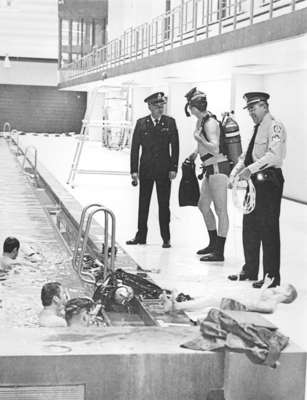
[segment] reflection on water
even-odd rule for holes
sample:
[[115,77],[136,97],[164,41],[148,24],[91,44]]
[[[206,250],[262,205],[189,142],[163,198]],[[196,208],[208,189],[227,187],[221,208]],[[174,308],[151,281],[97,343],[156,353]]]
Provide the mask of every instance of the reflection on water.
[[63,250],[60,244],[51,241],[50,243],[26,243],[36,249],[40,254],[41,261],[30,264],[34,266],[16,266],[9,272],[6,280],[0,281],[0,298],[2,301],[0,304],[0,323],[2,327],[31,327],[38,326],[38,315],[42,308],[40,296],[42,286],[49,281],[57,281],[61,282],[63,286],[68,288],[71,297],[90,295],[90,288],[83,287],[83,285],[72,268],[70,260],[67,255]]

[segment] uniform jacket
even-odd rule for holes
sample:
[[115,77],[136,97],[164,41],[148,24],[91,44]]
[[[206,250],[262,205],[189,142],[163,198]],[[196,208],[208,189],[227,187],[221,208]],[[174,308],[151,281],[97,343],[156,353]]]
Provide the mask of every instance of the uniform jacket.
[[[179,146],[178,132],[175,119],[166,115],[162,115],[157,126],[155,126],[150,115],[138,120],[135,127],[133,135],[131,148],[130,167],[131,174],[139,172],[140,177],[167,177],[170,171],[174,171],[177,172],[178,168]],[[142,149],[141,156],[139,161],[140,146]]]
[[[271,167],[280,168],[285,157],[286,153],[286,131],[282,123],[274,119],[270,113],[267,113],[260,124],[256,135],[255,142],[252,154],[253,162],[248,167],[252,174],[256,173],[266,168]],[[230,175],[234,176],[238,173],[245,167],[244,163],[246,152],[244,152],[240,157],[238,162]]]

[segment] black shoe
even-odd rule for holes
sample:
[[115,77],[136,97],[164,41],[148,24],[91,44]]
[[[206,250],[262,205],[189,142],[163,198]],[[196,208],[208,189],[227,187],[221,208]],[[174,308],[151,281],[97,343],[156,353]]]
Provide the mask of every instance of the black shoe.
[[237,280],[241,281],[250,280],[257,280],[257,277],[252,277],[248,275],[245,271],[242,271],[238,274],[229,275],[228,278],[230,280],[236,281]]
[[146,240],[142,239],[144,240],[138,239],[140,238],[134,237],[136,238],[126,241],[127,246],[128,245],[133,245],[142,244],[146,244]]
[[213,252],[208,254],[203,257],[200,258],[200,261],[209,262],[220,262],[224,261],[224,256],[221,254],[215,253],[217,252]]
[[204,255],[212,253],[214,249],[214,247],[209,245],[210,246],[208,246],[205,248],[198,250],[196,254],[199,255]]
[[164,241],[162,245],[162,248],[170,248],[171,246],[170,241]]
[[[252,284],[253,288],[262,288],[263,284],[264,284],[264,280],[261,280],[257,281]],[[274,279],[272,283],[268,286],[268,288],[272,288],[280,285],[279,284],[279,283]]]

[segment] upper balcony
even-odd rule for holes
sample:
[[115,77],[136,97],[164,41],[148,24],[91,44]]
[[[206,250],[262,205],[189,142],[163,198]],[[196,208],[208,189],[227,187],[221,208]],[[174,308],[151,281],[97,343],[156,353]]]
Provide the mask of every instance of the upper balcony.
[[[143,25],[131,28],[123,33],[120,37],[99,48],[94,48],[92,52],[60,69],[60,87],[66,87],[81,83],[105,79],[109,77],[152,67],[185,60],[256,44],[297,35],[307,31],[307,25],[306,0],[184,0],[181,5]],[[211,45],[206,47],[211,41]]]

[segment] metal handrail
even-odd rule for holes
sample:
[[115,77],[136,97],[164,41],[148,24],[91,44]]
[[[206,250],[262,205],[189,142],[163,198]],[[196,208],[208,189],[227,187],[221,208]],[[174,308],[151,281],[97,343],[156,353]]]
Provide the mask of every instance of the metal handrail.
[[[37,166],[37,156],[38,152],[36,147],[32,145],[28,145],[30,146],[27,146],[24,152],[24,155],[22,165],[23,170],[25,168],[26,160],[30,164],[34,171],[35,182],[36,180],[36,183],[38,179]],[[34,150],[34,166],[32,162],[27,156],[29,150]],[[17,150],[19,147],[20,146],[17,146]]]
[[[9,138],[9,143],[12,143],[16,145],[16,156],[20,155],[21,152],[22,154],[22,151],[19,145],[19,138],[20,132],[18,130],[14,129],[12,130],[11,130]],[[13,135],[16,135],[16,139],[14,139]]]
[[[5,122],[3,126],[3,133],[7,133],[11,132],[11,124],[9,122]],[[8,130],[5,129],[9,128],[8,129]]]
[[[73,262],[73,267],[78,273],[80,279],[89,284],[95,284],[96,282],[94,275],[89,272],[83,271],[83,258],[86,251],[89,234],[90,229],[94,215],[99,212],[103,212],[105,216],[104,233],[104,262],[102,266],[104,279],[108,276],[110,271],[114,271],[115,251],[115,239],[116,219],[114,213],[110,210],[99,204],[91,204],[83,209],[81,216],[79,229],[72,262]],[[109,215],[112,222],[111,227],[111,255],[110,262],[108,258],[109,230]],[[84,234],[81,250],[80,249],[83,231],[83,227],[87,211],[94,207],[99,207],[89,213]]]
[[179,46],[196,41],[200,38],[206,38],[246,26],[246,23],[251,24],[262,22],[264,18],[271,19],[279,15],[278,11],[282,8],[288,8],[290,13],[296,10],[296,5],[307,0],[279,0],[277,5],[276,0],[270,0],[266,3],[261,0],[231,0],[225,4],[220,1],[218,9],[213,9],[212,3],[207,0],[184,0],[182,4],[142,25],[127,30],[118,38],[111,41],[106,45],[100,48],[95,48],[92,52],[77,60],[63,67],[60,72],[62,76],[61,81],[67,81],[94,72],[102,71],[102,80],[105,70],[142,58],[171,49],[175,46]]
[[82,211],[80,220],[78,233],[77,237],[73,254],[72,263],[73,267],[77,272],[77,259],[79,258],[78,254],[80,245],[82,240],[83,229],[84,223],[86,216],[87,211],[91,208],[94,207],[104,207],[100,204],[98,203],[94,203],[85,207]]

